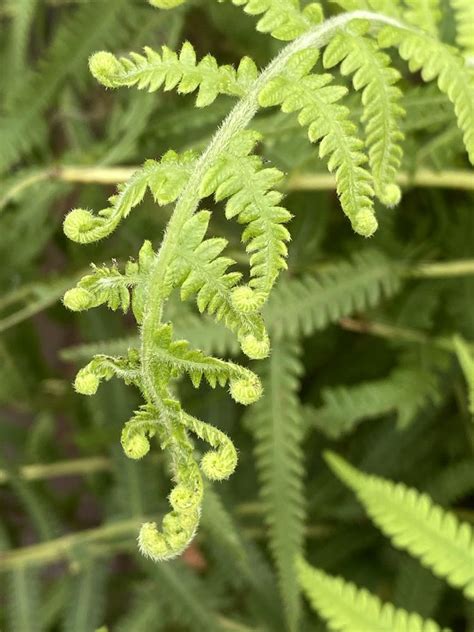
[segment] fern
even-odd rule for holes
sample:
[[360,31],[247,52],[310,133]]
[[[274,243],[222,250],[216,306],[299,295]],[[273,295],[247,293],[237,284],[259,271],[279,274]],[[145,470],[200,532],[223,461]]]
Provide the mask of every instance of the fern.
[[8,611],[9,623],[8,630],[15,632],[19,630],[27,630],[32,632],[36,632],[42,629],[37,616],[40,602],[40,582],[37,570],[24,566],[10,572],[6,578],[9,599],[8,600],[9,606]]
[[85,562],[84,568],[80,570],[72,586],[70,606],[66,614],[63,628],[65,632],[88,632],[93,629],[95,629],[100,625],[103,613],[104,605],[103,597],[105,588],[106,574],[106,569],[102,563]]
[[400,368],[385,379],[363,383],[350,387],[339,387],[323,389],[322,393],[323,405],[312,412],[312,421],[315,426],[331,438],[337,438],[349,432],[362,420],[377,417],[396,410],[399,426],[403,427],[410,423],[417,412],[429,401],[436,401],[438,397],[438,382],[431,372],[421,369]]
[[320,141],[320,158],[328,158],[328,169],[335,172],[337,190],[343,210],[349,218],[355,231],[367,237],[375,232],[377,225],[371,199],[373,195],[372,178],[364,166],[366,158],[362,151],[363,143],[356,135],[356,129],[349,119],[349,110],[338,103],[347,93],[346,87],[330,85],[334,79],[330,74],[318,75],[309,73],[319,57],[319,50],[310,48],[300,53],[295,53],[286,66],[284,73],[267,84],[259,96],[259,104],[264,107],[280,105],[283,112],[301,111],[297,119],[301,125],[309,126],[308,135],[311,142]]
[[467,56],[474,56],[474,9],[471,2],[468,0],[451,0],[450,3],[454,10],[457,28],[457,35],[456,39],[458,44],[465,52]]
[[466,597],[474,599],[474,537],[470,524],[458,522],[455,516],[433,503],[429,497],[401,484],[396,485],[383,479],[361,473],[335,454],[328,453],[326,458],[331,467],[341,480],[353,489],[373,520],[392,541],[395,546],[406,550],[416,557],[437,575],[447,580],[452,586],[463,589]]
[[311,28],[313,25],[321,22],[323,16],[321,6],[317,3],[310,3],[302,10],[300,6],[300,0],[232,0],[233,4],[244,7],[245,12],[252,15],[264,15],[259,20],[256,27],[258,31],[265,33],[269,33],[277,39],[284,40],[292,40]]
[[[164,516],[161,532],[153,521],[143,525],[139,537],[140,550],[155,560],[168,559],[182,552],[194,535],[199,522],[203,492],[202,473],[212,481],[227,478],[236,466],[236,450],[225,433],[187,413],[173,394],[173,380],[187,374],[196,388],[204,377],[212,387],[229,385],[232,398],[245,406],[258,401],[263,391],[258,377],[248,369],[192,348],[186,340],[174,340],[172,325],[165,321],[164,310],[174,292],[184,301],[194,297],[200,314],[205,312],[234,334],[245,356],[261,360],[270,354],[270,343],[263,317],[276,337],[306,334],[352,312],[374,306],[385,292],[388,296],[397,290],[404,270],[385,261],[377,254],[363,254],[320,277],[293,281],[272,292],[279,274],[286,266],[289,212],[280,205],[283,196],[272,188],[281,182],[282,174],[253,153],[259,136],[247,129],[260,106],[281,105],[283,112],[299,112],[298,118],[335,175],[340,204],[358,234],[369,237],[377,227],[372,200],[375,193],[388,204],[397,203],[400,194],[394,183],[401,158],[399,90],[393,85],[399,76],[369,36],[367,23],[380,30],[379,42],[399,45],[402,57],[412,58],[412,47],[426,43],[421,60],[410,61],[415,70],[421,67],[426,78],[438,77],[439,88],[453,101],[468,152],[472,152],[473,125],[468,76],[457,53],[428,34],[380,14],[357,10],[322,22],[320,5],[274,0],[237,1],[247,12],[260,16],[258,29],[283,39],[293,39],[260,74],[248,57],[236,68],[221,66],[209,55],[198,62],[192,45],[186,42],[178,55],[167,48],[119,58],[101,51],[90,59],[91,72],[105,87],[133,86],[150,90],[175,88],[184,94],[198,90],[197,106],[211,104],[220,92],[240,99],[201,154],[168,152],[158,161],[147,161],[97,215],[79,207],[67,215],[63,226],[67,236],[80,243],[91,243],[109,235],[143,198],[148,187],[159,205],[176,202],[158,250],[147,240],[135,261],[129,261],[122,272],[117,265],[96,267],[63,297],[66,307],[79,312],[104,304],[113,309],[130,309],[140,329],[139,344],[117,357],[99,354],[77,373],[75,389],[85,395],[94,395],[100,383],[116,376],[138,388],[145,401],[123,428],[122,444],[127,455],[140,460],[150,449],[150,439],[154,437],[169,454],[175,485],[170,495],[171,511]],[[226,198],[225,215],[246,225],[242,236],[249,259],[249,282],[225,251],[229,240],[207,234],[212,213],[199,207],[203,199],[213,193],[217,202]],[[343,60],[342,72],[355,72],[354,87],[362,89],[368,160],[347,106],[341,104],[349,89],[333,84],[333,75],[310,72],[320,56],[319,49],[327,45],[326,60],[329,65]],[[280,526],[270,536],[287,602],[289,623],[295,628],[298,617],[298,596]],[[213,449],[198,463],[194,454],[191,433],[208,442]],[[286,366],[291,394],[296,388],[297,363],[290,349]],[[297,550],[301,541],[298,491],[291,517],[298,529],[291,546]],[[295,479],[299,474],[289,462],[280,475]],[[176,7],[182,2],[159,0],[153,3],[162,8]],[[365,8],[380,10],[389,4],[372,0]],[[390,13],[404,19],[398,3]],[[300,435],[288,435],[297,450]],[[292,416],[300,416],[292,394]],[[413,12],[426,6],[412,2]],[[284,452],[282,436],[278,435],[279,447]],[[276,350],[270,360],[272,375]]]
[[325,68],[331,68],[340,62],[342,74],[353,74],[353,85],[356,90],[363,89],[362,98],[364,109],[363,114],[370,167],[374,180],[375,192],[382,202],[389,205],[398,203],[401,193],[394,180],[401,163],[402,153],[400,142],[403,138],[400,128],[400,119],[405,113],[400,101],[402,94],[400,89],[394,85],[400,78],[400,74],[390,66],[390,58],[378,50],[376,43],[367,37],[371,24],[367,22],[358,22],[350,25],[348,29],[334,37],[325,50],[323,60]]
[[312,567],[300,559],[298,563],[299,581],[313,608],[328,621],[330,629],[343,632],[401,632],[441,632],[441,628],[433,620],[424,620],[417,614],[398,609],[389,603],[383,604],[379,598],[364,589],[358,589],[354,584],[346,582],[341,578],[332,576]]
[[441,10],[439,0],[406,0],[407,9],[403,13],[404,17],[407,22],[412,24],[416,27],[422,29],[435,36],[437,35],[438,25],[441,18]]
[[267,306],[264,311],[265,319],[268,323],[271,333],[277,338],[302,334],[307,335],[357,311],[362,311],[376,305],[385,296],[389,297],[398,291],[400,284],[399,270],[378,252],[366,250],[358,252],[350,262],[342,262],[317,275],[306,275],[299,279],[286,279],[275,289]]
[[303,429],[296,393],[298,386],[298,378],[301,373],[298,347],[290,343],[282,343],[274,348],[263,381],[266,390],[264,398],[254,407],[249,426],[255,438],[255,452],[260,481],[261,494],[269,536],[269,543],[278,573],[281,597],[286,609],[288,625],[290,629],[297,629],[300,612],[299,597],[293,562],[295,556],[301,554],[303,543],[304,508],[302,484],[303,470],[301,448]]
[[469,403],[468,406],[470,414],[474,417],[474,358],[470,349],[465,341],[461,337],[457,336],[454,340],[455,350],[461,367],[464,374],[468,389],[468,399]]
[[424,80],[428,81],[436,79],[439,88],[453,103],[459,127],[463,133],[464,144],[467,150],[471,164],[474,164],[474,80],[466,67],[462,58],[455,49],[430,37],[422,32],[413,32],[389,26],[382,29],[379,35],[379,43],[382,47],[397,46],[401,57],[409,62],[410,71],[414,72],[419,70]]
[[247,57],[243,58],[237,70],[228,65],[219,67],[214,57],[208,55],[196,64],[196,54],[193,47],[189,42],[184,42],[179,55],[163,45],[161,54],[145,46],[145,56],[132,53],[130,59],[122,58],[118,59],[109,53],[99,52],[90,58],[90,69],[95,78],[106,87],[115,88],[135,85],[140,89],[146,89],[150,92],[157,91],[164,83],[164,90],[168,91],[177,87],[179,93],[186,94],[199,90],[196,100],[196,107],[203,107],[212,104],[219,94],[241,97],[256,78],[258,72],[253,60]]
[[[234,293],[233,300],[237,307],[246,305],[251,297],[253,310],[260,308],[266,301],[280,271],[286,268],[287,249],[285,244],[290,238],[289,231],[282,225],[291,218],[290,212],[278,205],[283,195],[269,190],[284,176],[279,170],[272,168],[262,169],[262,160],[257,156],[249,155],[260,136],[254,132],[245,131],[234,137],[227,148],[207,172],[202,182],[201,194],[204,198],[214,192],[216,199],[230,198],[226,204],[226,217],[229,219],[237,215],[239,223],[247,224],[241,239],[247,243],[246,249],[250,255],[250,287],[254,292],[242,289]],[[243,291],[243,300],[238,298]]]

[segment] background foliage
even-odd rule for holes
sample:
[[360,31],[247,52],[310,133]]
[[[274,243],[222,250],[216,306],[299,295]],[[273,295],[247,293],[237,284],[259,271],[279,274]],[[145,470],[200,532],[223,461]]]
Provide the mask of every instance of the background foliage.
[[[179,385],[181,399],[192,414],[210,421],[230,435],[239,449],[239,466],[231,480],[207,487],[201,530],[183,558],[159,565],[143,559],[136,550],[135,536],[141,521],[163,514],[169,485],[166,464],[157,449],[144,461],[132,462],[120,452],[120,430],[140,401],[122,382],[109,382],[94,398],[81,398],[70,387],[75,371],[95,353],[125,351],[135,333],[128,319],[100,309],[83,315],[66,312],[59,299],[93,260],[128,259],[148,237],[158,246],[171,207],[157,208],[150,196],[111,239],[85,248],[67,241],[60,230],[64,215],[72,206],[101,208],[123,174],[112,167],[137,164],[172,150],[202,149],[233,103],[225,96],[203,110],[193,108],[194,97],[131,91],[106,91],[90,77],[86,59],[99,48],[121,52],[191,41],[201,57],[210,51],[221,63],[235,63],[246,53],[262,68],[281,46],[277,41],[255,32],[254,19],[233,5],[197,1],[165,13],[139,1],[4,0],[0,6],[0,255],[4,264],[0,269],[0,442],[0,549],[0,629],[25,632],[40,630],[89,632],[104,624],[112,631],[199,630],[326,630],[325,625],[302,601],[292,560],[299,554],[323,571],[363,586],[382,599],[456,630],[472,630],[474,610],[461,596],[404,553],[392,547],[326,465],[322,455],[329,447],[363,470],[425,491],[468,523],[472,521],[474,428],[468,392],[458,358],[468,361],[474,342],[474,228],[472,179],[452,108],[441,94],[414,75],[404,81],[404,174],[430,186],[408,186],[397,210],[377,209],[380,227],[370,243],[352,232],[313,147],[296,120],[269,109],[258,116],[252,127],[264,133],[263,156],[288,175],[285,205],[292,211],[289,272],[283,274],[264,312],[274,347],[270,359],[255,364],[265,387],[265,397],[245,412],[222,391]],[[177,332],[208,353],[240,357],[234,338],[184,304],[174,300],[167,306]],[[228,239],[238,261],[239,230],[216,212],[212,229]],[[446,10],[440,28],[446,42],[454,39],[454,17]],[[351,117],[359,125],[361,109],[359,97],[352,96]],[[449,187],[438,187],[442,177],[432,172],[440,169]]]

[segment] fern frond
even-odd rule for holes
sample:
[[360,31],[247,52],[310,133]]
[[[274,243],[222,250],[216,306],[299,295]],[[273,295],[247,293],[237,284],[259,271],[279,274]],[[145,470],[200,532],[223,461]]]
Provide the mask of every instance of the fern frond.
[[155,334],[152,352],[153,356],[152,362],[155,368],[155,379],[157,384],[167,385],[171,378],[181,377],[184,373],[188,374],[195,388],[199,387],[203,376],[213,389],[218,384],[223,387],[229,382],[231,395],[239,401],[239,393],[242,386],[246,383],[248,389],[254,387],[256,399],[262,391],[258,380],[252,372],[234,363],[203,354],[200,350],[192,349],[187,341],[183,340],[172,341],[173,329],[170,324],[160,325]]
[[436,401],[438,394],[438,381],[432,373],[421,369],[408,369],[400,368],[384,379],[363,383],[349,387],[324,388],[322,392],[323,405],[314,411],[313,424],[330,438],[337,438],[349,432],[359,423],[364,420],[384,415],[393,411],[397,412],[399,427],[406,426],[427,401]]
[[474,356],[466,342],[459,336],[455,336],[453,341],[458,360],[464,374],[468,389],[469,412],[474,416]]
[[41,629],[38,613],[40,605],[40,582],[39,573],[37,569],[26,566],[20,566],[2,578],[2,582],[5,581],[7,585],[7,591],[5,595],[7,599],[6,606],[6,612],[8,619],[8,632],[15,632],[22,630],[33,632],[39,632]]
[[[251,15],[260,15],[264,14],[257,23],[256,29],[263,33],[270,33],[274,38],[286,41],[294,39],[308,30],[313,26],[320,23],[323,18],[323,13],[320,4],[313,2],[301,9],[300,0],[232,0],[232,3],[238,6],[244,6],[244,11]],[[225,0],[219,0],[220,3]]]
[[302,553],[304,520],[305,515],[303,491],[303,457],[301,449],[303,430],[297,393],[302,369],[299,358],[300,350],[296,344],[285,342],[275,346],[268,361],[263,379],[265,395],[254,407],[247,423],[255,439],[255,452],[260,483],[260,490],[269,536],[269,543],[278,574],[281,598],[285,606],[288,624],[291,630],[297,630],[300,613],[299,592],[295,575],[294,558]]
[[309,126],[308,135],[311,142],[319,142],[319,154],[321,158],[327,158],[329,171],[334,172],[336,179],[336,189],[339,196],[342,209],[349,219],[355,232],[367,237],[371,236],[377,228],[377,223],[373,209],[373,196],[372,177],[363,165],[367,160],[363,150],[363,142],[357,137],[355,125],[350,121],[348,108],[337,103],[348,93],[344,86],[330,85],[334,78],[329,74],[309,74],[319,56],[319,50],[310,48],[293,55],[280,76],[270,81],[260,92],[259,103],[263,107],[280,105],[283,112],[289,113],[299,111],[298,120],[302,126]]
[[332,576],[318,569],[312,567],[302,560],[298,560],[298,575],[300,584],[312,606],[328,623],[331,630],[343,632],[406,632],[442,632],[441,628],[432,620],[424,620],[417,614],[396,608],[390,603],[382,603],[379,598],[365,589],[361,589],[352,583],[346,582],[342,578]]
[[80,571],[74,581],[70,596],[71,601],[65,615],[64,625],[63,628],[64,632],[89,632],[97,629],[101,622],[105,604],[105,592],[106,588],[105,584],[107,576],[106,572],[107,568],[103,562],[98,562],[86,561],[83,568]]
[[406,21],[417,28],[422,29],[432,35],[436,36],[438,31],[438,24],[442,16],[440,5],[440,0],[404,0],[407,7],[403,13],[403,16]]
[[335,474],[346,484],[352,488],[374,522],[391,540],[394,546],[406,550],[417,558],[435,574],[447,580],[452,586],[463,589],[467,598],[474,599],[474,532],[469,524],[459,522],[455,515],[434,504],[430,497],[402,484],[396,484],[378,477],[363,473],[350,465],[340,457],[332,453],[327,453],[326,460]]
[[356,253],[350,261],[340,263],[317,275],[305,275],[301,279],[283,280],[274,290],[268,303],[263,312],[271,334],[276,338],[300,335],[307,335],[357,311],[362,311],[377,304],[384,297],[388,297],[397,292],[400,286],[400,269],[377,251],[368,250]]
[[456,39],[457,43],[464,51],[466,55],[470,57],[474,56],[474,6],[470,0],[450,0],[450,4],[454,10],[457,30]]
[[164,90],[168,91],[177,87],[178,92],[184,94],[191,93],[198,89],[196,107],[203,107],[212,104],[220,93],[240,97],[245,94],[258,73],[255,63],[248,57],[243,57],[236,71],[231,65],[219,66],[214,57],[208,55],[197,63],[194,48],[189,42],[184,42],[179,55],[164,45],[160,54],[148,47],[144,49],[145,55],[131,53],[129,58],[118,58],[107,52],[97,52],[90,58],[90,70],[94,77],[105,86],[111,88],[136,85],[138,89],[146,89],[150,92],[157,91],[164,83]]
[[401,57],[408,61],[411,72],[420,71],[424,81],[437,80],[438,87],[449,99],[453,103],[458,124],[463,133],[463,139],[470,161],[474,165],[474,79],[465,64],[463,59],[454,48],[439,41],[420,31],[409,31],[405,29],[388,26],[381,29],[378,37],[379,43],[382,47],[397,46]]
[[394,183],[400,166],[403,152],[399,142],[404,138],[400,128],[400,118],[406,114],[401,104],[402,91],[395,85],[399,80],[401,75],[390,64],[390,58],[378,49],[377,43],[367,36],[371,23],[364,21],[354,21],[342,32],[335,35],[326,48],[323,57],[324,67],[329,68],[341,63],[341,73],[345,75],[352,74],[354,88],[362,91],[363,115],[362,120],[364,124],[371,172],[374,179],[375,193],[383,203],[392,206],[399,201],[401,194],[399,187]]
[[181,297],[185,300],[196,294],[197,307],[201,313],[207,310],[218,321],[222,321],[229,329],[237,334],[243,350],[249,357],[257,359],[268,355],[269,345],[261,316],[253,313],[248,314],[236,308],[232,299],[232,292],[242,276],[239,272],[226,272],[234,262],[231,258],[219,256],[227,244],[226,239],[218,238],[203,240],[211,217],[209,211],[200,211],[185,223],[180,234],[176,258],[170,267],[173,285],[180,287]]
[[290,238],[289,231],[282,225],[291,219],[291,214],[279,205],[283,195],[271,190],[283,177],[283,173],[274,168],[262,168],[262,158],[251,154],[257,141],[261,139],[260,134],[252,131],[243,131],[233,137],[227,148],[220,155],[204,176],[201,186],[201,196],[205,197],[213,193],[217,201],[228,198],[225,209],[227,220],[237,216],[239,223],[246,224],[242,239],[250,256],[250,286],[255,293],[240,288],[234,292],[234,301],[239,307],[238,300],[239,292],[252,297],[253,312],[261,308],[267,299],[280,271],[286,267],[287,248],[285,244]]
[[193,151],[187,151],[180,155],[170,150],[164,154],[160,161],[148,160],[141,169],[137,170],[127,182],[118,186],[117,194],[109,198],[110,206],[103,209],[95,216],[89,211],[84,209],[73,209],[64,219],[64,231],[68,238],[81,244],[94,242],[109,236],[117,227],[143,199],[148,185],[156,202],[162,206],[175,201],[181,192],[190,173],[196,157]]

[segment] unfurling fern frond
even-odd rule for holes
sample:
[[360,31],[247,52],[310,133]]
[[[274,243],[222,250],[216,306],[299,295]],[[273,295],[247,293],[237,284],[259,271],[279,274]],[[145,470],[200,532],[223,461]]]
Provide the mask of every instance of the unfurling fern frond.
[[362,100],[364,109],[363,120],[365,128],[370,167],[374,182],[375,193],[383,203],[391,206],[399,202],[401,194],[400,189],[395,183],[396,175],[401,163],[402,153],[400,142],[404,137],[400,129],[400,119],[405,113],[401,103],[402,92],[395,84],[400,78],[400,73],[390,66],[390,58],[378,49],[376,42],[367,36],[371,23],[364,21],[354,21],[342,32],[337,34],[326,47],[323,58],[324,66],[329,69],[341,62],[341,71],[343,75],[353,74],[353,85],[356,90],[362,90]]
[[266,357],[269,351],[269,344],[261,316],[257,313],[249,313],[237,308],[232,298],[232,292],[241,278],[240,272],[226,272],[234,262],[231,258],[219,256],[227,244],[226,239],[218,238],[203,240],[211,217],[209,211],[200,211],[185,223],[179,237],[177,254],[170,271],[172,284],[181,288],[181,298],[185,300],[197,294],[197,305],[200,312],[207,311],[219,321],[223,321],[226,326],[237,334],[244,352],[250,357],[255,359]]
[[423,620],[417,613],[410,613],[402,609],[396,608],[390,603],[384,603],[376,596],[365,589],[361,589],[352,583],[344,581],[342,578],[329,575],[321,570],[312,567],[301,559],[297,562],[299,582],[303,591],[316,612],[320,614],[328,623],[331,630],[346,632],[442,632],[441,628],[432,620]]
[[156,202],[161,205],[173,202],[179,196],[196,158],[194,152],[188,151],[180,155],[173,151],[168,151],[159,162],[152,160],[146,161],[142,169],[137,170],[126,184],[119,185],[117,194],[109,198],[111,206],[101,210],[95,217],[90,211],[83,209],[74,209],[66,217],[64,221],[64,232],[69,239],[79,243],[91,243],[109,236],[117,227],[120,222],[142,201],[148,185]]
[[288,623],[291,630],[297,630],[300,611],[299,593],[295,575],[294,558],[302,553],[304,520],[303,471],[301,445],[303,429],[297,393],[299,385],[298,380],[302,370],[299,358],[300,351],[297,345],[285,342],[275,346],[267,363],[263,379],[266,394],[253,409],[248,421],[248,426],[255,438],[255,451],[260,482],[260,490],[269,536],[269,542],[278,574],[281,596],[286,610]]
[[335,172],[337,190],[343,210],[350,220],[354,231],[366,237],[372,236],[377,227],[377,222],[373,209],[373,188],[372,177],[363,165],[368,160],[363,152],[363,144],[356,134],[356,126],[350,121],[348,108],[337,103],[348,93],[344,86],[331,85],[333,78],[330,74],[308,74],[320,55],[318,50],[309,48],[292,56],[281,75],[268,83],[259,94],[260,105],[264,107],[279,105],[284,113],[299,111],[298,120],[302,126],[309,126],[308,135],[312,142],[320,142],[319,151],[320,158],[327,158],[329,171]]
[[196,107],[203,107],[212,104],[219,94],[242,97],[256,78],[258,72],[254,62],[249,57],[244,57],[236,70],[230,65],[218,66],[214,57],[208,55],[197,63],[194,48],[189,42],[185,42],[179,54],[163,45],[161,54],[145,46],[145,55],[131,53],[129,58],[118,58],[107,52],[97,52],[90,58],[90,69],[95,78],[106,87],[113,88],[136,85],[140,89],[146,89],[150,92],[154,92],[164,85],[164,90],[168,91],[177,87],[178,92],[184,94],[191,93],[198,89]]
[[[251,154],[255,144],[261,138],[260,134],[250,131],[245,131],[234,136],[228,146],[211,167],[202,180],[201,193],[203,198],[214,192],[216,200],[229,198],[226,204],[225,213],[228,220],[237,216],[239,223],[247,224],[242,239],[246,244],[246,249],[250,256],[250,288],[237,288],[233,294],[233,301],[238,309],[256,311],[261,308],[267,299],[280,271],[286,268],[287,242],[290,238],[289,231],[282,225],[291,218],[291,214],[279,205],[283,195],[270,189],[284,177],[282,173],[274,168],[262,168],[262,158]],[[243,296],[246,300],[238,301]]]
[[474,57],[474,6],[471,0],[450,0],[450,3],[454,11],[456,22],[457,31],[456,38],[457,43],[468,57]]
[[378,477],[364,474],[333,453],[327,453],[326,460],[336,475],[353,490],[373,521],[391,540],[394,546],[406,550],[417,558],[435,574],[447,580],[452,586],[463,589],[467,598],[474,599],[474,532],[469,524],[459,522],[455,515],[434,504],[430,497],[402,484],[396,484]]
[[[258,31],[265,33],[269,33],[277,39],[286,41],[294,39],[308,30],[313,26],[320,23],[323,18],[323,13],[320,4],[313,2],[301,9],[300,0],[231,0],[233,4],[240,6],[244,6],[244,11],[251,15],[260,15],[265,14],[259,20],[256,27]],[[225,0],[219,0],[220,3]]]
[[465,64],[463,59],[454,48],[439,41],[420,31],[415,31],[389,26],[381,28],[378,38],[379,44],[383,47],[396,46],[402,58],[408,61],[411,72],[420,71],[423,79],[427,81],[436,80],[439,88],[449,99],[453,103],[459,128],[463,131],[463,138],[471,163],[474,164],[474,79]]

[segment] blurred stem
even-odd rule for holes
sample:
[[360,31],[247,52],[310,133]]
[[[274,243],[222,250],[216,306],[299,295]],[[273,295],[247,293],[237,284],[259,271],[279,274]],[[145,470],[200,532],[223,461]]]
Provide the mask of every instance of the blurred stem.
[[[391,339],[420,344],[429,344],[450,352],[455,353],[454,344],[450,338],[433,338],[418,330],[403,328],[382,323],[372,322],[348,318],[339,319],[339,325],[346,330],[359,333],[373,335],[384,338]],[[470,344],[469,346],[474,352],[474,344]]]
[[[92,457],[87,458],[63,461],[47,464],[34,464],[22,466],[16,474],[21,478],[28,481],[57,478],[58,477],[78,475],[86,475],[97,472],[111,469],[112,465],[110,459],[103,457]],[[0,484],[8,482],[11,477],[10,473],[5,470],[0,470]]]
[[[404,172],[397,175],[397,183],[402,186],[411,187],[409,186],[444,188],[450,188],[470,190],[474,190],[474,172],[467,170],[455,170],[435,171],[427,169],[420,169],[412,174]],[[331,174],[305,173],[296,173],[289,178],[288,189],[293,190],[320,190],[331,189],[335,187],[335,179]]]
[[[59,165],[54,167],[36,171],[35,173],[30,173],[18,181],[0,197],[0,210],[19,193],[39,182],[47,180],[56,180],[72,183],[93,183],[105,185],[112,185],[127,181],[140,166],[124,166],[120,167]],[[434,171],[426,169],[421,169],[413,174],[403,172],[398,175],[397,182],[403,186],[430,187],[469,190],[474,190],[474,172],[467,170],[456,170]],[[286,190],[331,190],[335,188],[335,181],[334,176],[328,173],[295,173],[290,176],[286,185]]]
[[435,263],[418,264],[413,270],[408,271],[408,276],[417,278],[436,277],[445,277],[471,275],[474,274],[474,260],[470,259]]
[[0,570],[9,570],[24,564],[37,564],[44,565],[67,559],[72,554],[75,547],[111,540],[129,535],[134,535],[144,521],[154,521],[155,517],[147,518],[143,517],[120,521],[65,536],[38,544],[0,553]]

